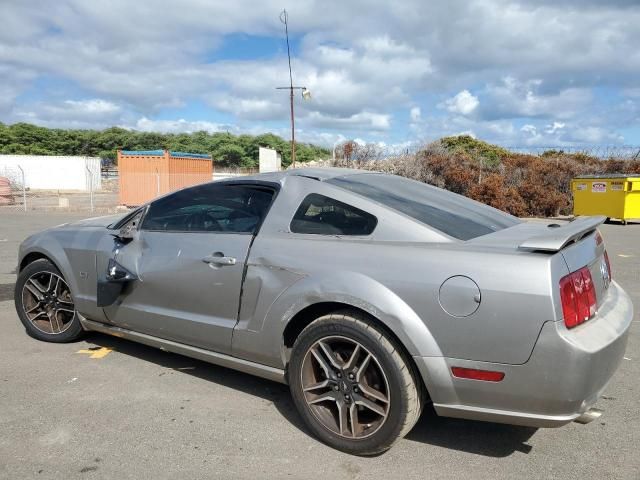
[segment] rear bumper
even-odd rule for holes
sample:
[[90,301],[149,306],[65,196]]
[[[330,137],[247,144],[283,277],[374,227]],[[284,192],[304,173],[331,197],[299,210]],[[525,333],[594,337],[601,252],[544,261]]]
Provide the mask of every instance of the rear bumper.
[[[629,297],[614,281],[609,288],[607,299],[601,306],[595,318],[571,330],[567,330],[563,322],[548,322],[544,324],[529,360],[521,365],[512,365],[464,360],[440,357],[414,357],[430,394],[437,413],[444,416],[539,427],[553,427],[563,425],[577,418],[595,404],[623,358],[633,314],[633,308]],[[501,371],[506,374],[501,382],[489,382],[455,378],[450,374],[452,366]]]

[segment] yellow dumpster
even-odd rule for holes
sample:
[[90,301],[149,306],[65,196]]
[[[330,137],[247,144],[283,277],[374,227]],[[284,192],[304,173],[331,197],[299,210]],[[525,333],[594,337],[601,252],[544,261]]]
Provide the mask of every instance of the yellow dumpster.
[[640,219],[640,175],[614,174],[607,175],[587,175],[574,178],[571,183],[574,204],[573,209],[574,215],[603,215],[609,218],[618,219],[624,224],[630,219]]

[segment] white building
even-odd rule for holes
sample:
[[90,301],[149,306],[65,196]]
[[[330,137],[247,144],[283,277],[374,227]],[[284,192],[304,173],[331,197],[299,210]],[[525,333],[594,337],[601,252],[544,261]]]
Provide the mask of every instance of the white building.
[[90,191],[92,186],[94,191],[101,190],[100,158],[96,157],[70,156],[11,155],[0,155],[0,177],[8,177],[12,183],[22,185],[22,178],[23,174],[26,188],[34,190],[43,189]]
[[259,147],[259,173],[274,172],[281,170],[281,157],[279,153],[275,150],[268,148],[263,147]]

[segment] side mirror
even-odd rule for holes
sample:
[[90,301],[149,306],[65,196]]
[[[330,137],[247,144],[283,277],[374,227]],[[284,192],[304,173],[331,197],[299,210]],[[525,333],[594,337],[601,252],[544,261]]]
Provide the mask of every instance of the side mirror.
[[126,244],[130,242],[135,238],[136,228],[136,223],[129,223],[124,226],[119,230],[117,234],[112,235],[122,244]]
[[141,219],[143,212],[142,210],[132,218],[124,225],[121,227],[117,234],[114,235],[121,243],[126,244],[135,238],[138,227],[139,222]]
[[132,281],[137,280],[137,276],[125,268],[112,258],[109,261],[106,276],[102,279],[98,279],[97,292],[97,306],[104,307],[112,305],[117,299],[125,285]]

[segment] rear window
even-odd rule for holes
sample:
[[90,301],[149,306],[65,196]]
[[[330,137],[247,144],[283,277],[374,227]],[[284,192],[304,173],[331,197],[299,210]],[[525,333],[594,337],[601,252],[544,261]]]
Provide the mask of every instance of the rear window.
[[327,183],[333,184],[395,210],[457,239],[468,240],[516,225],[520,222],[517,218],[501,211],[457,194],[416,181],[393,175],[371,173],[342,176],[329,179]]
[[355,207],[346,204],[337,200],[318,194],[309,194],[302,202],[295,214],[290,226],[291,231],[295,233],[326,235],[368,235],[372,233],[377,223],[376,217]]

